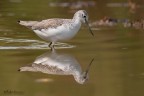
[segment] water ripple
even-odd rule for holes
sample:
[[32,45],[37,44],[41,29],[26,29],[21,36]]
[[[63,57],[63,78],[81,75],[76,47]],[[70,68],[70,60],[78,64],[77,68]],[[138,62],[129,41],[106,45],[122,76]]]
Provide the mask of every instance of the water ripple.
[[[0,45],[0,49],[51,49],[48,47],[49,43],[42,41],[37,40],[23,39],[8,38],[6,37],[0,37],[0,44],[3,44],[1,45]],[[66,43],[57,42],[55,45],[56,50],[57,49],[69,48],[73,48],[76,46],[70,45]]]

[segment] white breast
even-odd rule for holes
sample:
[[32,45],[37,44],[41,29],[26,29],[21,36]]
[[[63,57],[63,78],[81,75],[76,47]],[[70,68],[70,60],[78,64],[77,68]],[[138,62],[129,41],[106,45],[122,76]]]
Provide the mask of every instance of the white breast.
[[39,30],[34,30],[35,33],[41,38],[48,41],[60,41],[58,40],[62,41],[60,40],[66,40],[70,39],[75,36],[75,35],[79,30],[81,26],[81,23],[76,23],[78,24],[72,23],[74,24],[63,24],[63,25],[56,28],[51,28]]

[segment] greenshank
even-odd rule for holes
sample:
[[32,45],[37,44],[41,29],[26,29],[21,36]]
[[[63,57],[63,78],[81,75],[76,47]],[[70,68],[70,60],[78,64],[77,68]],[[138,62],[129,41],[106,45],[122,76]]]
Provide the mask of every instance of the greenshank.
[[68,40],[74,37],[79,30],[81,26],[82,23],[85,23],[87,25],[90,32],[94,37],[94,35],[92,31],[89,26],[88,19],[88,13],[84,10],[80,10],[78,11],[74,14],[74,15],[72,19],[68,19],[56,18],[48,19],[40,21],[23,21],[19,20],[18,22],[19,24],[27,27],[31,29],[42,39],[48,41],[50,41],[49,46],[51,49],[55,47],[54,46],[55,42],[60,41]]
[[40,72],[48,74],[59,75],[73,75],[74,78],[76,82],[80,84],[84,84],[88,79],[88,73],[90,69],[90,65],[91,66],[94,59],[92,59],[92,60],[88,65],[85,71],[83,72],[80,65],[76,59],[72,56],[68,54],[58,54],[54,51],[51,53],[47,53],[49,52],[42,54],[43,55],[37,57],[34,62],[30,65],[25,66],[20,68],[19,71],[21,72],[25,71],[36,72]]

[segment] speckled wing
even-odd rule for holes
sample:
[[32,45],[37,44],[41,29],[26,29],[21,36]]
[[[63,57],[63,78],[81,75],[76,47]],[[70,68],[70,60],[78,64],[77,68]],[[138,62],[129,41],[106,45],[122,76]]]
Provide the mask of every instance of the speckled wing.
[[36,70],[41,72],[44,73],[50,74],[61,75],[67,75],[67,73],[65,73],[64,69],[60,69],[59,67],[55,66],[51,66],[47,64],[43,65],[44,64],[37,64],[33,63],[32,66],[35,70],[36,72]]
[[39,30],[51,28],[55,28],[64,24],[72,22],[71,21],[71,19],[66,19],[54,18],[52,19],[48,19],[40,21],[18,21],[19,24],[27,27],[33,30]]
[[68,19],[62,19],[54,18],[56,19],[51,19],[43,20],[40,22],[39,22],[32,26],[33,31],[34,30],[38,30],[51,28],[55,28],[62,25],[67,23],[71,21]]

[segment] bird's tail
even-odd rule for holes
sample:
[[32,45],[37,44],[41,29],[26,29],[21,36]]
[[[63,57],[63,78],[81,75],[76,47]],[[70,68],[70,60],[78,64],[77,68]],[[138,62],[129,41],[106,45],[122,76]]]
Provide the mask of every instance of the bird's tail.
[[27,27],[31,27],[39,22],[37,21],[23,21],[19,20],[18,22],[19,24]]
[[26,65],[28,66],[21,67],[17,70],[21,72],[24,71],[31,71],[36,72],[37,71],[33,66],[34,62],[33,64],[28,65],[30,64]]
[[18,71],[22,72],[23,71],[34,71],[36,70],[32,67],[21,67]]

